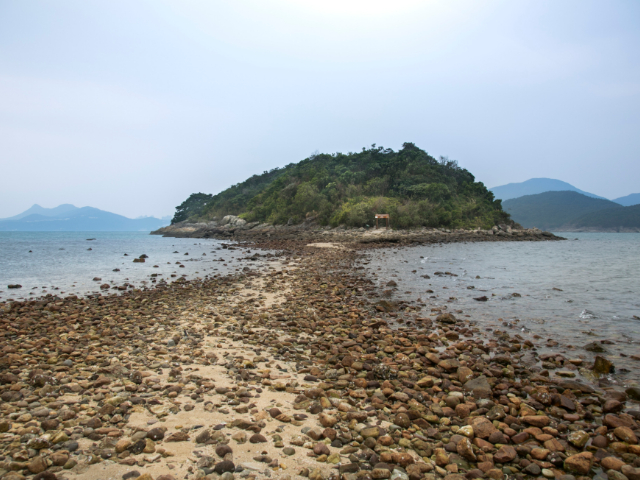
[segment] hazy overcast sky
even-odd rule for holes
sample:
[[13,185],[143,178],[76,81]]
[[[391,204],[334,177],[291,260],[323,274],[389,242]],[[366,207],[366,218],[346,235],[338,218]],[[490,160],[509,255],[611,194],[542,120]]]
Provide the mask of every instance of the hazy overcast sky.
[[0,0],[0,217],[14,215],[37,203],[49,208],[62,203],[97,207],[129,216],[170,214],[191,192],[215,193],[255,173],[301,160],[314,152],[357,151],[374,143],[396,149],[409,140],[435,156],[449,155],[489,187],[536,177],[558,178],[593,193],[612,198],[640,191],[640,1],[625,1],[287,0],[173,0],[59,0]]

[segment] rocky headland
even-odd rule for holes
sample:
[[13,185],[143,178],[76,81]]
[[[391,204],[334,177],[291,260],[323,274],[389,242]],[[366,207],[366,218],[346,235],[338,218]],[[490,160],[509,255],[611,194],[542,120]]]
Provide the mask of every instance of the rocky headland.
[[517,228],[507,225],[498,225],[486,230],[478,228],[472,229],[421,228],[401,230],[381,228],[350,228],[342,226],[334,228],[319,226],[312,218],[298,225],[277,225],[255,222],[249,223],[237,216],[229,215],[218,221],[203,223],[194,223],[182,222],[155,230],[151,234],[169,237],[180,237],[230,239],[241,241],[290,240],[371,243],[439,243],[501,241],[537,241],[562,240],[563,238],[536,228],[527,229]]
[[[558,353],[538,354],[543,340],[516,329],[481,331],[469,317],[441,306],[393,301],[377,289],[358,264],[361,249],[377,248],[378,243],[338,243],[323,231],[317,234],[326,241],[313,245],[300,240],[271,239],[232,246],[255,256],[261,248],[275,253],[278,261],[259,268],[247,266],[237,275],[157,283],[155,288],[84,298],[47,296],[35,301],[0,303],[0,349],[0,476],[4,479],[198,479],[268,478],[433,480],[557,478],[563,480],[640,480],[640,389],[615,387],[606,380],[613,367],[603,355],[590,362]],[[520,238],[505,230],[503,238]]]

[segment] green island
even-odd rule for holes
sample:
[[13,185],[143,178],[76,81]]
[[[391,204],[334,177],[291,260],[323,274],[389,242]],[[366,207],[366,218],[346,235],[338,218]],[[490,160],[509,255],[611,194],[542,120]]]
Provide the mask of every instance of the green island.
[[359,227],[371,226],[375,213],[389,213],[394,227],[401,228],[426,227],[469,228],[490,228],[494,225],[513,222],[491,192],[468,171],[446,157],[435,158],[412,143],[404,143],[399,151],[374,145],[357,153],[315,154],[301,161],[255,175],[215,195],[195,192],[177,208],[171,224],[182,222],[206,222],[222,218],[227,215],[236,215],[248,222],[264,222],[274,224],[297,224],[313,218],[320,225]]

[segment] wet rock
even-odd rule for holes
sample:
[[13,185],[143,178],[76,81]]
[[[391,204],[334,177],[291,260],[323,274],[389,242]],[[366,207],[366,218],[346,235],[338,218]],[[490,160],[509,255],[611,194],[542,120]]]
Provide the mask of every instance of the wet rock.
[[448,313],[441,314],[436,317],[436,321],[440,323],[449,324],[455,324],[457,321],[454,315],[450,313],[446,312]]
[[638,401],[640,401],[640,387],[630,387],[625,390],[625,392],[629,398]]
[[600,344],[596,342],[592,342],[584,346],[584,349],[588,351],[598,353],[602,353],[606,352],[605,348]]
[[612,362],[601,356],[596,356],[593,368],[593,371],[599,374],[608,374],[614,372],[615,368]]

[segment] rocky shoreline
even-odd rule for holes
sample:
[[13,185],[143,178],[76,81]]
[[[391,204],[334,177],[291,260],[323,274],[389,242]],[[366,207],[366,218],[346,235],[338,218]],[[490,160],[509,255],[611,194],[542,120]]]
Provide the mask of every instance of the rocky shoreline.
[[256,222],[249,223],[238,217],[230,215],[223,218],[220,222],[194,223],[182,222],[153,231],[152,235],[162,235],[166,237],[189,238],[210,238],[243,241],[287,240],[371,243],[421,243],[426,244],[437,243],[503,241],[544,241],[565,239],[548,232],[544,232],[538,229],[520,229],[505,225],[499,225],[487,230],[479,229],[467,230],[463,229],[425,228],[404,230],[364,228],[326,227],[319,226],[312,220],[296,225],[274,225]]
[[[278,252],[278,263],[258,268],[244,267],[239,275],[217,276],[190,281],[159,282],[155,288],[86,298],[46,296],[36,301],[0,303],[0,349],[0,479],[130,479],[269,478],[434,480],[556,478],[563,480],[640,480],[640,433],[639,388],[622,391],[568,378],[565,374],[586,366],[581,359],[557,354],[538,355],[538,340],[518,330],[482,332],[467,317],[411,302],[390,302],[357,267],[360,249],[375,248],[379,243],[309,243],[281,239],[235,245],[250,256],[260,249]],[[605,373],[611,369],[603,357],[593,366]]]

